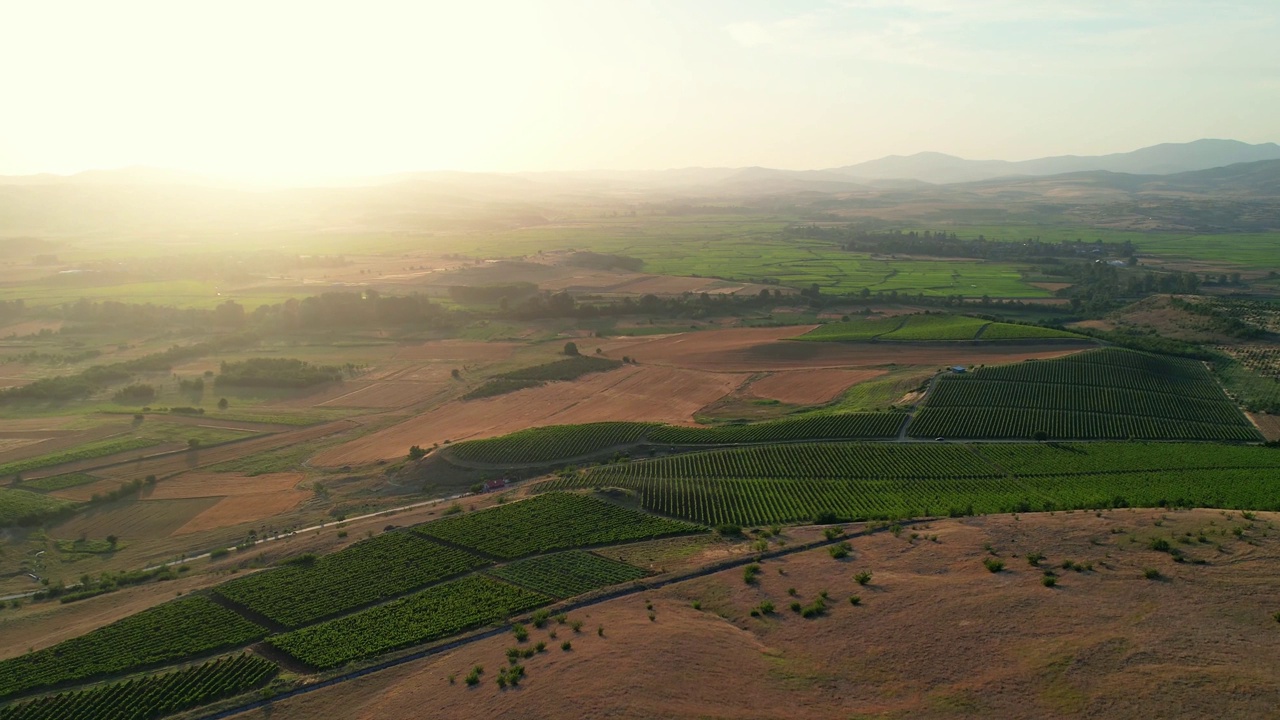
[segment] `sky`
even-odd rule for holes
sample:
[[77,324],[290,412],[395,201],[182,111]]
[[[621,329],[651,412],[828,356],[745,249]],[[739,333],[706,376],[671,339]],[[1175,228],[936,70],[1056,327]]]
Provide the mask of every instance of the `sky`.
[[743,166],[809,169],[842,166],[891,154],[939,151],[970,158],[1015,160],[1058,154],[1098,154],[1209,137],[1265,142],[1280,140],[1280,18],[1273,1],[1105,0],[850,0],[771,2],[752,0],[563,0],[377,2],[249,2],[0,0],[0,174],[71,173],[89,169],[144,165],[262,181],[292,182],[420,170],[517,171]]

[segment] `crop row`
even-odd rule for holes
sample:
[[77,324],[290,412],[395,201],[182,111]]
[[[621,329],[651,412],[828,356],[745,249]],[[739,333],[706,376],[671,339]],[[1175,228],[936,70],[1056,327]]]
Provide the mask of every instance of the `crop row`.
[[191,596],[148,609],[89,633],[46,648],[0,662],[0,697],[67,682],[127,671],[163,662],[245,645],[264,636],[265,629],[201,596]]
[[1248,445],[1225,445],[1202,443],[1151,443],[1129,442],[1115,443],[1098,442],[1094,443],[989,443],[972,446],[976,452],[1008,473],[1020,476],[1039,475],[1054,475],[1138,471],[1272,468],[1280,470],[1280,452]]
[[653,424],[622,422],[603,422],[587,424],[552,426],[528,429],[498,437],[464,442],[449,447],[448,454],[462,461],[495,464],[537,463],[588,455],[610,447],[640,441],[652,428],[659,427]]
[[945,381],[996,380],[1033,383],[1132,389],[1217,400],[1222,398],[1222,392],[1202,365],[1193,361],[1112,348],[1102,348],[1051,360],[1029,360],[1020,363],[979,368],[969,375],[948,377]]
[[1214,423],[1242,425],[1247,423],[1236,407],[1222,398],[1214,400],[1121,388],[1039,384],[1026,382],[953,378],[947,375],[945,380],[941,380],[929,396],[927,406],[933,408],[950,407],[1025,408],[1043,410],[1115,413]]
[[801,444],[736,448],[672,456],[653,460],[604,466],[586,471],[585,478],[593,485],[609,485],[620,479],[685,477],[694,478],[801,478],[983,477],[1001,474],[963,446],[951,445],[833,443],[829,444]]
[[926,438],[936,436],[969,438],[1032,439],[1041,431],[1053,439],[1143,439],[1245,441],[1259,440],[1258,432],[1250,425],[1196,422],[1146,416],[1048,410],[980,407],[926,407],[918,413],[908,429],[909,436]]
[[[804,521],[823,517],[850,520],[891,519],[915,516],[1106,507],[1175,505],[1263,509],[1280,509],[1280,496],[1275,492],[1274,469],[1149,471],[1058,476],[1019,477],[887,479],[710,479],[679,477],[618,479],[614,484],[636,493],[645,508],[710,525],[727,524],[750,525]],[[554,480],[552,488],[567,488],[585,483],[581,478]]]
[[649,433],[648,437],[652,442],[672,444],[722,444],[772,442],[815,439],[891,438],[895,436],[906,418],[905,414],[868,412],[822,415],[760,423],[705,428],[673,426],[660,426]]
[[801,440],[890,438],[896,435],[906,418],[904,414],[864,412],[820,415],[758,423],[708,427],[688,427],[644,423],[610,422],[533,428],[498,437],[459,443],[446,451],[449,456],[462,461],[501,465],[535,464],[589,455],[611,447],[643,442],[680,445],[759,443]]
[[283,566],[230,581],[215,588],[217,593],[286,626],[295,627],[327,617],[440,580],[457,575],[485,564],[486,560],[460,549],[444,546],[408,532],[388,532],[334,553],[318,557],[305,556]]
[[869,340],[897,329],[903,325],[904,319],[900,317],[892,317],[876,319],[852,319],[838,323],[834,322],[821,325],[798,337],[797,340],[812,341],[850,341]]
[[514,558],[551,550],[652,538],[696,531],[698,527],[621,507],[589,496],[560,493],[553,493],[468,514],[439,520],[416,527],[415,531],[424,535],[478,550],[502,558]]
[[393,650],[446,637],[488,623],[502,620],[513,614],[549,602],[549,597],[479,575],[473,575],[430,588],[414,595],[344,617],[272,637],[267,642],[298,660],[316,669],[329,669],[356,660]]
[[954,341],[971,340],[989,321],[971,317],[952,315],[912,315],[902,327],[879,337],[878,340],[891,341]]
[[99,686],[86,690],[62,693],[0,708],[0,720],[149,720],[178,712],[250,690],[264,684],[278,673],[279,669],[274,663],[254,655],[242,654],[163,674],[150,676]]
[[572,597],[598,588],[638,579],[647,575],[645,571],[630,565],[579,550],[539,556],[516,561],[494,569],[491,573],[495,576],[556,598]]
[[1008,323],[993,322],[987,326],[978,337],[986,341],[995,340],[1052,339],[1079,339],[1083,337],[1078,334],[1046,327]]

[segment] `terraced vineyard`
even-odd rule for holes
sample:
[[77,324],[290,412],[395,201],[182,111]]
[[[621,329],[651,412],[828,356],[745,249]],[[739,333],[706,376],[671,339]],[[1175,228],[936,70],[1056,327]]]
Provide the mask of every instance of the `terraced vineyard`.
[[464,442],[451,446],[446,452],[453,458],[468,462],[495,464],[528,464],[583,456],[614,446],[637,442],[658,425],[645,423],[615,422],[603,422],[577,425],[567,425],[533,428],[494,438]]
[[513,562],[495,569],[490,573],[500,578],[557,598],[569,598],[598,588],[638,579],[648,574],[643,570],[627,564],[601,557],[592,553],[575,550],[556,554],[537,556]]
[[33,689],[126,671],[167,661],[174,661],[226,648],[243,646],[264,636],[266,630],[202,596],[191,596],[146,610],[89,633],[44,649],[0,662],[0,698]]
[[906,418],[906,414],[888,413],[847,413],[814,416],[760,423],[704,428],[672,426],[660,426],[649,433],[648,438],[653,442],[679,445],[690,444],[721,444],[754,443],[818,439],[865,439],[888,438],[895,437]]
[[912,437],[940,436],[968,438],[1032,438],[1038,431],[1059,439],[1159,439],[1248,441],[1261,439],[1256,430],[1223,393],[1203,366],[1192,361],[1108,348],[1048,361],[1035,361],[979,369],[967,374],[941,376],[926,402],[907,430]]
[[1280,508],[1276,479],[1280,466],[1280,452],[1257,446],[1100,443],[1077,446],[1057,446],[1041,444],[961,445],[798,445],[713,451],[600,468],[545,484],[551,490],[612,485],[635,492],[646,509],[711,525],[726,523],[749,525],[803,521],[828,513],[843,519],[884,519],[936,514],[1122,506],[1190,505],[1267,509]]
[[327,669],[385,652],[446,637],[488,623],[505,619],[511,615],[549,602],[551,598],[525,589],[478,575],[474,575],[433,587],[420,593],[351,615],[272,637],[268,642],[298,660],[316,669]]
[[62,693],[0,708],[0,720],[150,720],[202,705],[256,688],[266,683],[280,671],[277,665],[256,655],[242,655],[224,658],[173,672],[93,687],[87,690]]
[[305,563],[292,564],[233,580],[214,588],[217,593],[288,627],[296,627],[486,565],[488,561],[465,551],[445,546],[409,532],[389,532]]
[[527,465],[580,457],[612,447],[645,442],[682,445],[758,443],[816,439],[881,439],[895,437],[906,418],[905,414],[864,412],[856,413],[827,414],[757,423],[711,427],[690,427],[640,423],[614,422],[541,427],[489,439],[459,443],[444,451],[447,457],[462,461],[498,465]]
[[459,516],[442,519],[416,527],[414,531],[430,537],[476,549],[494,556],[509,559],[551,550],[652,538],[698,531],[698,526],[670,520],[627,509],[589,496],[564,493],[549,493],[530,499]]
[[1022,340],[1045,339],[1085,339],[1084,336],[1071,332],[1045,327],[1007,323],[993,322],[987,326],[978,337],[982,340]]

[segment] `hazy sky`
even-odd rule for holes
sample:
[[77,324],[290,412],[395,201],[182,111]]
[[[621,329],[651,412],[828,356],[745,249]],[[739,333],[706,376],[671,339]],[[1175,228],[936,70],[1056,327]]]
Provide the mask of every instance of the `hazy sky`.
[[796,169],[840,166],[885,155],[935,150],[973,158],[1021,159],[1052,154],[1124,151],[1159,142],[1221,137],[1257,142],[1280,140],[1280,17],[1275,0],[1250,2],[1158,0],[849,0],[825,2],[562,0],[415,2],[182,2],[0,0],[0,174],[59,172],[140,164],[277,179],[435,169],[496,171],[760,165]]

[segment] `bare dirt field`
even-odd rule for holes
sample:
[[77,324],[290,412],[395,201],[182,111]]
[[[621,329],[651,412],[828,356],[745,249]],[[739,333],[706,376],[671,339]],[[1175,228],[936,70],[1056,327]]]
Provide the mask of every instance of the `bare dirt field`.
[[180,536],[202,531],[234,526],[266,519],[292,510],[312,495],[304,490],[292,489],[258,494],[239,494],[222,498],[170,533],[173,536]]
[[0,462],[7,462],[50,454],[72,449],[84,444],[129,431],[132,427],[129,423],[111,422],[86,430],[76,431],[53,430],[43,431],[33,428],[23,427],[24,421],[6,421],[0,421],[8,435],[12,433],[19,433],[25,438],[39,437],[38,441],[0,453]]
[[758,397],[799,405],[814,405],[829,402],[837,397],[852,385],[887,374],[882,370],[821,369],[777,372],[750,385],[747,392]]
[[50,537],[62,539],[75,539],[82,536],[101,539],[113,534],[127,541],[136,538],[152,538],[168,536],[204,511],[219,503],[219,498],[192,498],[175,500],[142,501],[138,500],[118,502],[86,509],[50,531]]
[[[655,364],[723,372],[734,372],[899,365],[965,365],[1007,363],[1032,358],[1045,359],[1063,356],[1093,347],[1093,343],[993,344],[974,345],[962,343],[930,344],[785,342],[785,339],[802,334],[815,326],[796,326],[776,328],[750,328],[708,331],[675,335],[627,346],[626,353],[644,364]],[[603,354],[619,357],[623,354],[622,348],[610,348]]]
[[287,472],[248,476],[232,473],[189,473],[163,481],[143,493],[143,500],[156,500],[253,495],[291,491],[304,477],[302,473]]
[[499,435],[529,427],[614,420],[691,423],[695,411],[733,391],[746,379],[745,375],[703,372],[656,366],[628,366],[613,371],[593,374],[572,382],[558,382],[486,399],[452,402],[394,426],[322,452],[311,459],[314,465],[330,467],[361,464],[404,455],[412,445],[428,446],[439,443]]
[[1247,416],[1259,430],[1268,441],[1273,441],[1280,440],[1280,416],[1257,413],[1246,413]]
[[427,401],[447,388],[447,372],[437,382],[389,381],[374,383],[368,386],[319,403],[320,407],[387,408],[399,408]]
[[[557,623],[530,631],[529,643],[547,641],[548,651],[523,662],[527,675],[518,688],[502,690],[494,682],[507,648],[519,644],[508,634],[254,710],[242,717],[280,720],[514,717],[531,718],[631,718],[1002,717],[1268,717],[1280,703],[1280,628],[1273,617],[1280,588],[1280,541],[1272,513],[1249,522],[1236,513],[1207,510],[1172,512],[1118,510],[1101,513],[1043,514],[946,520],[852,541],[852,556],[837,562],[823,548],[764,562],[757,583],[745,584],[741,568],[609,601],[568,614],[585,625],[581,634]],[[1148,549],[1150,539],[1183,537],[1203,532],[1210,542],[1179,545],[1188,557],[1208,564],[1176,564],[1169,554]],[[806,619],[788,609],[790,602],[813,603],[824,590],[829,594],[825,613]],[[470,688],[460,680],[477,663],[486,669],[479,685]],[[1006,564],[1000,573],[989,572],[982,563],[994,553]],[[775,612],[752,618],[749,611],[767,599]],[[869,584],[860,587],[852,576],[863,569],[873,573]],[[1089,571],[1063,569],[1064,561],[1091,565]],[[1037,568],[1025,558],[1032,551],[1046,555]],[[1056,574],[1056,587],[1041,584],[1048,568]],[[1161,573],[1157,580],[1144,577],[1146,567]]]

